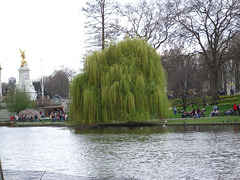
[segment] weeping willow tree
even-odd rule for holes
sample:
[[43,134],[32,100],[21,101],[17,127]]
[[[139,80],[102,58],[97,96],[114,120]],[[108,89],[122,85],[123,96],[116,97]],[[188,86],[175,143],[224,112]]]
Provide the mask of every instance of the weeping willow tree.
[[107,123],[118,120],[127,122],[128,121],[140,121],[152,118],[165,118],[169,111],[168,101],[165,89],[166,82],[165,79],[165,74],[161,62],[160,57],[154,48],[153,48],[145,42],[139,39],[127,39],[117,44],[112,44],[107,48],[105,50],[96,52],[86,57],[83,71],[84,72],[75,77],[70,87],[71,104],[70,105],[70,118],[72,122],[84,124]]

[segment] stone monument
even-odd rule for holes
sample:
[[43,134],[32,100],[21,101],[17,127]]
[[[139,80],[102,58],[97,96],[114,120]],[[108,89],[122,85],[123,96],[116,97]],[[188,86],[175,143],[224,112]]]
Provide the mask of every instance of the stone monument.
[[27,62],[25,60],[25,51],[23,51],[20,49],[22,59],[21,63],[21,67],[18,69],[19,73],[19,80],[18,85],[17,85],[20,90],[23,91],[27,92],[29,95],[31,100],[35,100],[36,98],[37,93],[36,92],[33,85],[32,80],[31,82],[29,73],[30,69],[28,66]]
[[0,100],[2,97],[2,87],[1,76],[1,72],[2,68],[0,63]]

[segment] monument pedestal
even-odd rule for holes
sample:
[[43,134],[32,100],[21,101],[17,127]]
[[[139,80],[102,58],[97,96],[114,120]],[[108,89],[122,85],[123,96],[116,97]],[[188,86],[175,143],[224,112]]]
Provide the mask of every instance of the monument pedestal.
[[31,100],[35,100],[36,99],[36,95],[37,95],[31,80],[30,79],[29,72],[30,70],[28,66],[26,65],[28,64],[25,64],[21,67],[20,67],[18,71],[19,71],[19,78],[18,87],[19,89],[28,93],[31,99]]

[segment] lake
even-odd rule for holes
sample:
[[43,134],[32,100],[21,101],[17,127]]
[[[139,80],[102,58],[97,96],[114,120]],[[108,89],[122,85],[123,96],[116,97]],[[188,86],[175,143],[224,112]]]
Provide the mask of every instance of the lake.
[[207,126],[178,126],[156,127],[138,127],[134,128],[124,127],[85,129],[74,129],[58,127],[0,127],[0,153],[5,180],[11,179],[31,180],[38,179],[47,180],[68,179],[66,180],[89,179],[142,179],[146,180],[161,179],[238,179],[240,172],[240,139],[239,126],[233,126],[213,125]]

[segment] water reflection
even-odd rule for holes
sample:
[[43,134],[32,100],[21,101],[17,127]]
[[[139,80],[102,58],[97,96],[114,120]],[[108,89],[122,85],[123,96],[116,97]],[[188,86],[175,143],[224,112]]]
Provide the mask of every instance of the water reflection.
[[28,171],[37,172],[41,172],[46,171],[51,178],[62,179],[58,177],[81,177],[80,179],[149,179],[237,179],[240,172],[239,164],[240,156],[240,135],[238,132],[239,126],[177,126],[157,127],[139,127],[135,128],[123,127],[119,128],[115,127],[109,128],[81,129],[55,128],[48,127],[14,128],[0,127],[0,133],[1,141],[0,146],[3,168],[9,177],[17,171],[24,172]]
[[76,128],[70,130],[74,131],[77,134],[114,134],[137,134],[155,134],[162,133],[171,132],[171,129],[165,128],[161,126],[157,126],[153,127],[144,126],[142,127],[106,127],[88,128],[85,129],[81,128]]
[[77,134],[120,134],[124,133],[131,134],[160,134],[174,132],[186,133],[195,132],[221,132],[225,131],[229,132],[234,131],[237,133],[239,132],[239,125],[176,125],[172,126],[154,126],[150,127],[146,126],[140,127],[106,127],[86,128],[80,128],[82,127],[76,128],[78,127],[70,129]]

